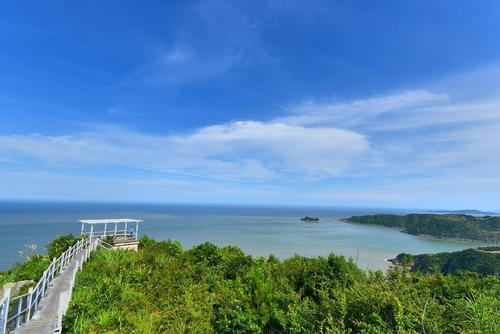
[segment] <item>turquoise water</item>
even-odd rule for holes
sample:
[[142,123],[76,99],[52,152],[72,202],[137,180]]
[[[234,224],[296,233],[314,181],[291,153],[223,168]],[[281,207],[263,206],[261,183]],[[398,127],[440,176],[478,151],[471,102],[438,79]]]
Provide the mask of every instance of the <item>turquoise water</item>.
[[[330,253],[341,254],[354,259],[361,268],[380,269],[388,268],[388,263],[384,260],[403,252],[418,254],[458,250],[482,245],[477,243],[427,239],[402,233],[396,230],[383,227],[347,224],[337,219],[355,215],[385,212],[406,213],[405,211],[343,208],[328,209],[320,208],[275,208],[235,207],[111,204],[9,202],[2,202],[0,206],[0,271],[7,269],[17,261],[23,260],[17,252],[24,249],[26,244],[37,244],[39,250],[43,250],[43,246],[57,235],[68,233],[79,234],[80,228],[78,219],[113,218],[130,218],[143,219],[139,232],[157,240],[170,239],[181,241],[186,249],[205,241],[210,241],[220,245],[237,245],[250,254],[258,256],[267,256],[271,254],[283,258],[298,254],[306,256],[326,255]],[[320,217],[322,222],[317,224],[300,222],[299,218],[306,215]]]

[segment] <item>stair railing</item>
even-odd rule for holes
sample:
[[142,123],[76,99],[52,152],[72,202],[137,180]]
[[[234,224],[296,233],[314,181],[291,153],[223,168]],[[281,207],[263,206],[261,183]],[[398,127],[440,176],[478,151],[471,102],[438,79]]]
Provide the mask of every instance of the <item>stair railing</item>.
[[76,254],[85,251],[85,255],[77,270],[80,269],[83,264],[88,258],[91,252],[96,249],[100,239],[93,239],[87,238],[78,241],[77,243],[69,248],[56,259],[53,260],[49,266],[44,272],[41,278],[34,288],[30,288],[28,293],[11,298],[10,295],[11,289],[7,287],[4,291],[4,295],[0,300],[0,334],[5,334],[12,330],[17,328],[24,323],[29,322],[41,299],[45,294],[50,284],[66,267]]

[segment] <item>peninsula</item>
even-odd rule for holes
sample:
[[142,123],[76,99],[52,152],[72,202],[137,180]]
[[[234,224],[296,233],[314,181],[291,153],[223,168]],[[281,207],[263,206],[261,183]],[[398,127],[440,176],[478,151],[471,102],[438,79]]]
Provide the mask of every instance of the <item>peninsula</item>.
[[382,214],[376,214],[374,215],[353,216],[342,221],[350,223],[354,223],[374,225],[380,225],[395,228],[399,228],[402,232],[415,235],[426,235],[439,238],[480,241],[491,243],[496,243],[500,242],[500,217],[496,216],[482,216],[480,217],[462,214],[412,214],[404,215]]
[[454,252],[445,252],[434,254],[425,254],[413,255],[405,253],[401,253],[396,258],[388,260],[393,264],[399,266],[408,267],[413,272],[419,272],[425,274],[437,273],[450,274],[456,274],[460,271],[465,271],[475,272],[483,276],[491,275],[500,276],[500,247],[480,247],[476,249],[470,249]]

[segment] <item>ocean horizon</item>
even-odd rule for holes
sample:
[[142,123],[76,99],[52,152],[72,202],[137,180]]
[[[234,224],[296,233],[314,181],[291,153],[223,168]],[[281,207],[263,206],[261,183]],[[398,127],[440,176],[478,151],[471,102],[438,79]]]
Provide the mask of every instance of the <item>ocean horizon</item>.
[[[212,242],[220,246],[233,245],[254,256],[268,256],[272,254],[281,258],[286,258],[297,254],[305,256],[324,256],[332,253],[352,258],[363,269],[386,269],[390,265],[385,260],[403,252],[416,254],[459,250],[484,245],[484,243],[433,239],[405,234],[391,228],[344,223],[338,220],[354,215],[380,213],[405,214],[419,210],[360,208],[292,207],[242,205],[126,203],[54,202],[30,201],[2,201],[0,205],[0,271],[4,271],[23,259],[20,252],[25,256],[31,253],[26,246],[35,244],[38,252],[45,252],[44,246],[56,236],[69,233],[79,235],[80,229],[79,219],[118,218],[132,218],[144,220],[140,227],[139,233],[157,240],[164,240],[168,239],[180,241],[185,249],[206,241]],[[320,217],[321,222],[317,224],[300,222],[300,218],[307,215]]]

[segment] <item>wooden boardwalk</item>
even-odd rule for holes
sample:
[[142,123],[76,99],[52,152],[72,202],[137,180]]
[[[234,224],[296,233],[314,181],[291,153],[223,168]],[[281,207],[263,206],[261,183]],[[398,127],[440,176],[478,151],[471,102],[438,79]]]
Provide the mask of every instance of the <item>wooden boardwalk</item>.
[[[58,326],[58,318],[61,307],[67,308],[69,301],[67,298],[61,298],[61,295],[66,294],[71,291],[75,272],[77,264],[83,263],[85,255],[85,248],[78,253],[74,257],[68,264],[64,270],[51,282],[44,296],[40,301],[38,308],[34,311],[33,316],[30,321],[22,325],[9,333],[15,334],[50,334],[54,333]],[[67,304],[65,305],[60,305],[60,302]]]

